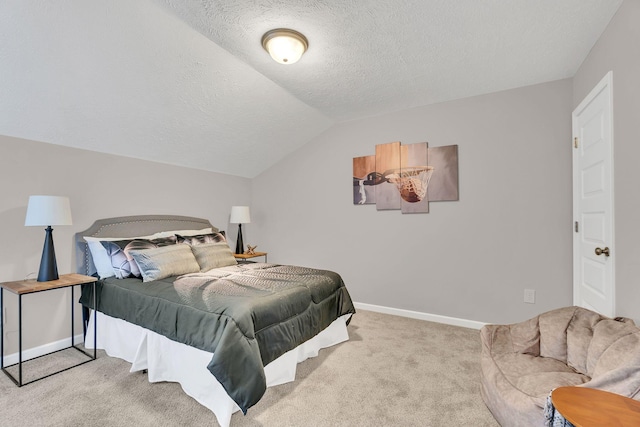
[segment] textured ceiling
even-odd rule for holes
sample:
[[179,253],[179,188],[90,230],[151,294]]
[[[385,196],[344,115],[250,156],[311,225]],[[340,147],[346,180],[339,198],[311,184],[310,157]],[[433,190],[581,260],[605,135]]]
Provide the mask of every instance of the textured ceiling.
[[[0,134],[249,177],[254,177],[337,122],[573,76],[623,0],[417,0],[413,1],[347,0],[340,1],[282,0],[259,1],[205,0],[3,0],[0,4]],[[310,49],[297,64],[285,66],[273,62],[260,45],[261,34],[275,27],[290,27],[302,32],[309,38]]]

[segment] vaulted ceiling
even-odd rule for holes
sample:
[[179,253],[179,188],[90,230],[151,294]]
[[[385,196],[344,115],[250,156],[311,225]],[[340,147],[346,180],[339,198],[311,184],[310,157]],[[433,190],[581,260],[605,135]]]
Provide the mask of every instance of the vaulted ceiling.
[[[258,0],[3,0],[0,4],[0,134],[247,177],[257,175],[338,122],[533,84],[572,77],[623,0]],[[280,27],[293,28],[307,35],[310,48],[298,63],[284,66],[272,61],[259,42],[266,31]]]

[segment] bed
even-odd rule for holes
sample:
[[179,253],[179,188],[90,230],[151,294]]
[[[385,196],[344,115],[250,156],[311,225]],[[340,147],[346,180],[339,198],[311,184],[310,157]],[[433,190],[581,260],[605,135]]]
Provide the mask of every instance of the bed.
[[[77,272],[100,277],[96,287],[97,307],[94,311],[92,288],[84,287],[81,301],[87,312],[86,345],[93,346],[93,324],[97,325],[97,346],[111,355],[132,363],[131,372],[146,370],[150,382],[165,381],[179,382],[186,393],[211,410],[222,426],[228,426],[233,413],[239,410],[244,412],[257,403],[267,387],[295,380],[296,363],[317,355],[320,349],[348,340],[347,325],[355,309],[340,276],[334,272],[301,267],[262,263],[236,263],[221,232],[206,219],[168,215],[148,215],[97,220],[89,229],[76,234]],[[107,270],[116,276],[107,278]]]

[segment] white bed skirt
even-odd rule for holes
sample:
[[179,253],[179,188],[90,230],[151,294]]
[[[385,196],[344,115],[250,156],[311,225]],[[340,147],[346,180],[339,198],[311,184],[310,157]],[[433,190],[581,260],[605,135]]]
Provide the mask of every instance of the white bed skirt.
[[[121,358],[132,364],[130,373],[147,369],[149,382],[171,381],[180,383],[185,393],[213,412],[222,427],[228,427],[233,413],[240,410],[236,403],[230,398],[222,386],[207,368],[213,354],[171,340],[154,332],[122,320],[98,313],[97,336],[97,349],[104,349],[109,356]],[[268,364],[265,369],[267,387],[294,381],[297,364],[311,357],[317,356],[320,349],[349,340],[346,323],[351,315],[347,314],[337,319],[328,327],[316,336]],[[85,339],[85,346],[93,349],[93,332],[94,312],[92,311]]]

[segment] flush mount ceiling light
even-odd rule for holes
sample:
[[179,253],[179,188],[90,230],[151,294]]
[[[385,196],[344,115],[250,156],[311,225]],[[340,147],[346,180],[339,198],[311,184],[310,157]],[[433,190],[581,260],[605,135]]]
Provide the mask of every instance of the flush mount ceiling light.
[[262,45],[275,61],[282,64],[292,64],[298,61],[308,48],[308,41],[304,35],[294,30],[281,28],[268,31],[262,36]]

